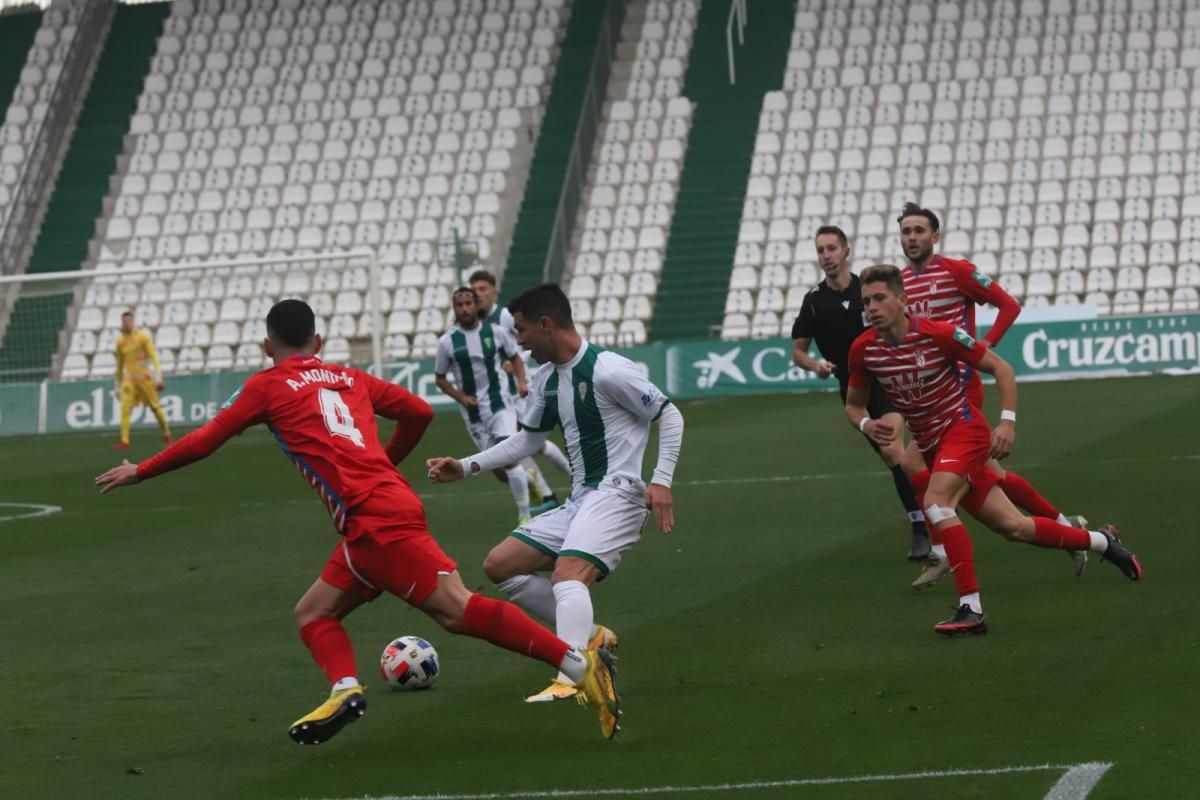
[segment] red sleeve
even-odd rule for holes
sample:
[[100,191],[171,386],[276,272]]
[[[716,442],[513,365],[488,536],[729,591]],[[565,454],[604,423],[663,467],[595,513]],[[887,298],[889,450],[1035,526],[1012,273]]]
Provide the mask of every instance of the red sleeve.
[[998,282],[994,281],[971,263],[966,261],[958,261],[947,264],[955,282],[956,288],[964,295],[977,304],[986,304],[998,308],[997,318],[984,338],[991,346],[997,345],[1022,311],[1020,303],[1003,289]]
[[849,374],[848,383],[850,387],[861,389],[869,389],[872,377],[865,364],[865,349],[870,337],[874,335],[875,331],[869,330],[857,338],[852,344],[848,356],[848,366]]
[[427,402],[404,388],[362,372],[362,378],[366,381],[373,408],[378,415],[397,422],[397,427],[385,449],[389,459],[394,464],[398,464],[411,453],[433,420],[433,410]]
[[208,456],[231,438],[241,433],[247,428],[266,420],[266,401],[262,388],[251,378],[225,407],[207,424],[185,436],[166,449],[152,457],[139,463],[137,473],[139,479],[145,480],[185,466]]
[[938,347],[941,351],[961,362],[977,368],[988,351],[988,347],[970,335],[962,328],[945,323],[925,319],[921,321],[921,332],[926,334]]

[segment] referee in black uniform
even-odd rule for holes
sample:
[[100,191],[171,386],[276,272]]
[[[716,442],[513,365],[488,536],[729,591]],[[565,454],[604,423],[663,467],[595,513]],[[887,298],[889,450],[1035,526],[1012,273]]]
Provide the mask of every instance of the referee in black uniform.
[[[847,358],[852,342],[870,327],[864,315],[860,279],[849,270],[850,250],[846,234],[837,226],[822,226],[816,233],[816,248],[820,266],[827,277],[807,294],[792,329],[794,364],[823,378],[833,375],[838,379],[843,405],[846,397],[848,382]],[[900,465],[903,452],[903,437],[899,436],[892,444],[882,448],[867,436],[867,441],[891,470],[897,493],[906,510],[912,529],[912,542],[908,557],[915,562],[930,556],[930,541],[922,512],[909,482]],[[886,422],[898,431],[904,431],[904,421],[877,382],[873,381],[869,394],[868,409],[872,418],[879,419],[892,415]],[[809,353],[809,347],[814,338],[823,358],[815,360]]]

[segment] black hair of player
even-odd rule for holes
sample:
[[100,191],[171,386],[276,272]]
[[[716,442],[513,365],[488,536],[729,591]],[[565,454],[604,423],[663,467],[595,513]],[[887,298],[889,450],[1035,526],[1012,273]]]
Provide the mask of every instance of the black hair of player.
[[914,202],[908,202],[897,219],[897,223],[902,223],[904,218],[912,216],[921,216],[927,219],[931,226],[933,232],[939,232],[940,228],[940,221],[936,214],[931,210],[920,206]]
[[461,294],[469,294],[477,305],[479,301],[477,293],[473,289],[468,286],[461,286],[452,291],[452,303],[454,298]]
[[860,274],[860,282],[864,287],[872,283],[882,282],[886,284],[889,289],[898,296],[904,294],[904,282],[900,269],[894,265],[880,264],[869,267]]
[[819,227],[814,238],[817,236],[828,235],[836,235],[844,248],[848,246],[848,238],[844,231],[839,227],[834,225],[824,225]]
[[301,349],[308,345],[315,335],[315,317],[312,309],[306,302],[296,299],[285,299],[275,304],[267,314],[266,323],[268,336],[274,341],[287,347]]
[[559,328],[574,328],[570,301],[557,284],[543,283],[526,289],[516,296],[507,306],[510,313],[514,315],[520,312],[528,321],[535,322],[542,317],[549,317]]
[[122,320],[126,317],[134,317],[134,314],[132,310],[125,310],[121,315]]
[[497,282],[495,277],[490,271],[480,269],[474,272],[469,276],[468,283],[473,284],[480,281],[484,281],[493,287],[497,287]]

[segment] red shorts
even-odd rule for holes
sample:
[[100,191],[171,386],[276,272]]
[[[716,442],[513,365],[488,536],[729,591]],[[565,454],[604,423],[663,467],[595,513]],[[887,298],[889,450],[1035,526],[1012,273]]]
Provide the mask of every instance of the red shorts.
[[457,563],[445,554],[424,525],[416,525],[392,508],[378,509],[379,504],[367,503],[353,510],[348,519],[346,536],[335,547],[320,576],[323,581],[370,602],[386,590],[415,606],[424,602],[436,589],[439,576],[457,570]]
[[937,447],[923,453],[927,466],[931,472],[951,472],[967,480],[971,487],[961,504],[974,516],[981,507],[989,492],[1000,480],[1000,476],[987,466],[991,452],[991,430],[977,408],[971,408],[972,419],[958,422],[946,431]]

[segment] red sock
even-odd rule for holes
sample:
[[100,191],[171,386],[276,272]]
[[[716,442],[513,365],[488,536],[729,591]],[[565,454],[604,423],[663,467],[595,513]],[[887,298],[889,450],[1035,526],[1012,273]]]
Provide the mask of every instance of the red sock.
[[1032,544],[1041,547],[1048,548],[1086,551],[1090,549],[1091,541],[1090,533],[1086,530],[1079,529],[1060,524],[1054,520],[1036,516],[1032,518],[1035,526],[1035,536]]
[[972,543],[968,532],[964,525],[958,523],[940,529],[941,537],[945,545],[948,560],[952,570],[959,597],[978,592],[979,588],[974,566]]
[[461,633],[482,639],[501,647],[540,660],[557,669],[569,649],[569,645],[530,618],[519,608],[511,603],[473,594],[467,604]]
[[323,670],[331,684],[345,677],[353,677],[357,679],[357,673],[352,645],[349,636],[340,621],[331,617],[321,617],[307,624],[300,629],[300,635],[319,667]]
[[[930,481],[930,471],[926,469],[908,477],[921,510],[925,509],[925,494]],[[932,545],[943,545],[942,532],[938,528],[927,520],[926,526],[929,531]]]
[[1035,489],[1026,479],[1011,471],[1007,471],[1000,483],[1001,488],[1014,504],[1025,510],[1032,516],[1056,519],[1060,516],[1060,512]]

